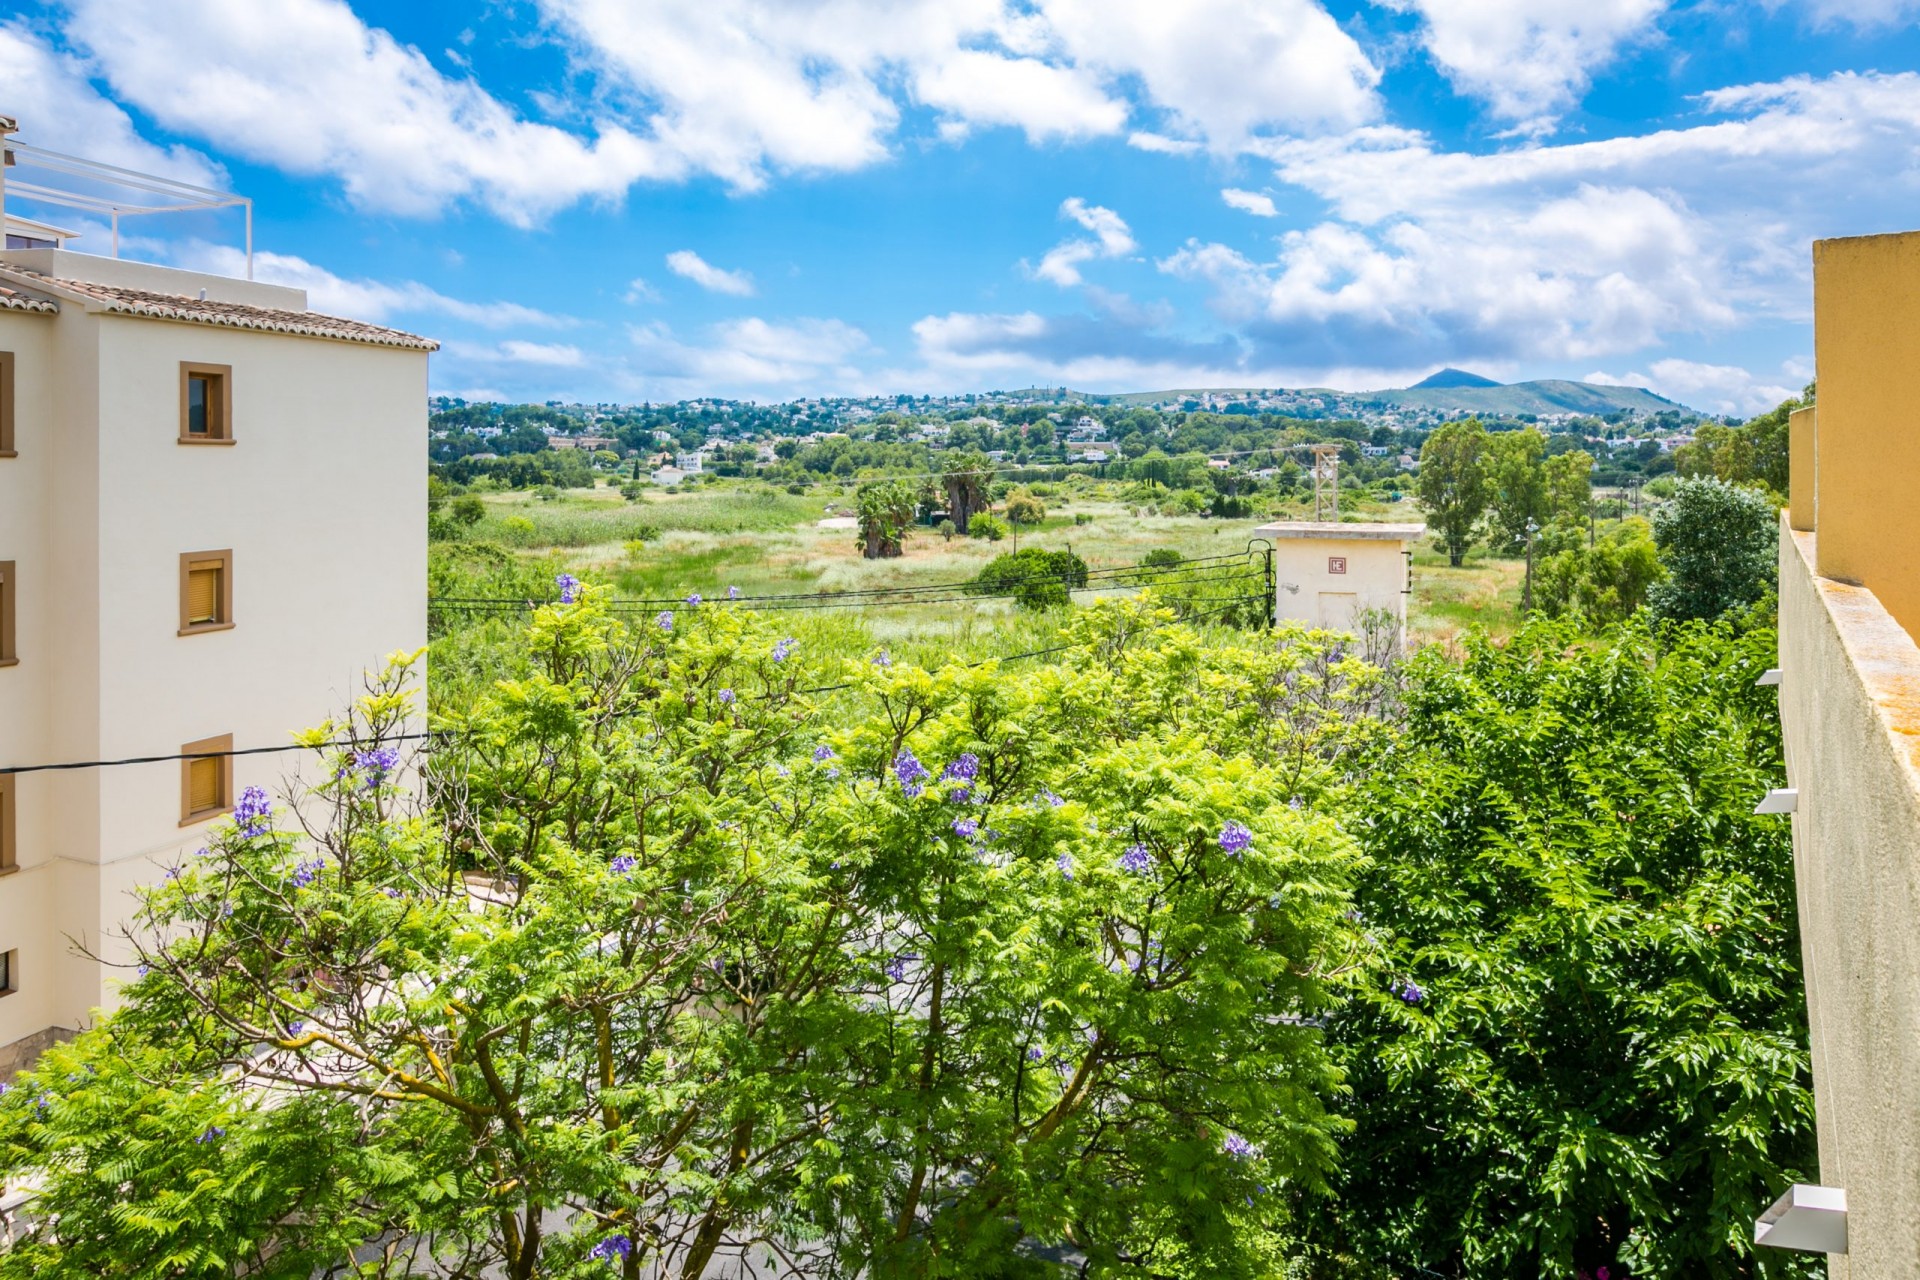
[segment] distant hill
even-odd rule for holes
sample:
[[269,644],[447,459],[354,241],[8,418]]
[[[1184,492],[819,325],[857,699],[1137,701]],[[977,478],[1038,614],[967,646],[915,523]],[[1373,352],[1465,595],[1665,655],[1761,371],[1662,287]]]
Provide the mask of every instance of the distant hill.
[[1641,388],[1557,380],[1543,380],[1504,385],[1484,384],[1432,387],[1425,384],[1405,389],[1358,393],[1355,398],[1391,405],[1507,416],[1525,413],[1539,415],[1568,413],[1602,415],[1622,409],[1652,414],[1663,411],[1696,412],[1685,406]]
[[1062,389],[1063,402],[1147,405],[1214,398],[1251,403],[1268,402],[1273,412],[1288,413],[1292,407],[1286,401],[1318,400],[1317,410],[1363,417],[1367,410],[1381,411],[1399,408],[1423,408],[1444,414],[1456,411],[1489,416],[1588,414],[1599,416],[1622,410],[1651,414],[1669,410],[1698,418],[1699,411],[1641,388],[1553,379],[1504,384],[1465,371],[1448,368],[1409,388],[1354,392],[1327,388],[1196,388],[1114,394],[1085,393]]
[[1502,385],[1494,380],[1449,366],[1413,385],[1409,390],[1465,388],[1469,387],[1490,388]]

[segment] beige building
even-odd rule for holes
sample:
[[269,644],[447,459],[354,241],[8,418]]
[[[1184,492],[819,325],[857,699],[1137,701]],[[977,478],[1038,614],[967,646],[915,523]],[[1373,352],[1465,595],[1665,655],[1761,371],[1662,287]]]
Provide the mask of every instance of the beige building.
[[134,888],[198,845],[248,784],[274,789],[298,757],[263,755],[44,771],[35,766],[287,745],[290,732],[335,714],[358,689],[362,672],[425,642],[425,428],[428,339],[308,311],[303,291],[46,248],[0,251],[0,769],[28,769],[0,777],[0,1071],[10,1068],[112,996],[112,971],[77,954],[74,943],[107,950]]
[[1293,621],[1336,630],[1351,630],[1362,610],[1388,610],[1404,631],[1412,545],[1426,530],[1418,523],[1350,523],[1296,521],[1261,525],[1253,535],[1273,541],[1277,622]]
[[1883,1280],[1920,1275],[1920,646],[1920,424],[1920,233],[1819,242],[1814,247],[1815,345],[1819,405],[1790,419],[1791,495],[1780,544],[1780,699],[1789,790],[1769,798],[1768,810],[1791,812],[1811,1040],[1821,1188],[1801,1188],[1756,1234],[1786,1236],[1796,1217],[1815,1248],[1845,1248],[1830,1258],[1830,1274],[1850,1280]]

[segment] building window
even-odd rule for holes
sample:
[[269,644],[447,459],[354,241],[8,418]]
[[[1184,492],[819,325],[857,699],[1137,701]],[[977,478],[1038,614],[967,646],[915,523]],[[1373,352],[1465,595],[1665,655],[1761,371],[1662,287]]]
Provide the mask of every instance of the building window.
[[18,660],[16,644],[17,572],[14,561],[0,561],[0,666],[14,665]]
[[0,996],[10,995],[18,989],[18,950],[0,951]]
[[233,442],[231,427],[231,366],[181,362],[181,415],[180,442],[191,444],[229,444]]
[[232,588],[233,554],[231,550],[184,553],[180,558],[180,636],[233,627]]
[[230,734],[185,744],[181,748],[182,762],[182,813],[180,825],[185,826],[223,815],[232,808],[232,738]]
[[15,436],[15,355],[10,352],[0,352],[0,458],[11,458],[16,456]]
[[16,800],[17,788],[17,775],[0,773],[0,876],[17,870],[17,828],[18,824]]

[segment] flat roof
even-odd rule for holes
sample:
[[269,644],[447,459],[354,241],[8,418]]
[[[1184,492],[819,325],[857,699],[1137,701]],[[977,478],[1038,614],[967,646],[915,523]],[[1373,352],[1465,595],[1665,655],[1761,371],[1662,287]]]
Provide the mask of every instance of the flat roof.
[[1255,535],[1274,539],[1411,541],[1424,535],[1427,527],[1421,523],[1287,521],[1258,526],[1254,531]]

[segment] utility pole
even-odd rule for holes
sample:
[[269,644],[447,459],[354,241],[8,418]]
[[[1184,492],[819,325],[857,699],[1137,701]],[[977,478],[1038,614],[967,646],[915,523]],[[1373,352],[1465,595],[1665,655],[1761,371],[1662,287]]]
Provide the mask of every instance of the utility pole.
[[1533,571],[1534,537],[1538,529],[1537,521],[1529,519],[1526,528],[1526,566],[1521,609],[1523,618],[1531,613],[1531,590]]
[[1338,473],[1340,445],[1322,443],[1309,446],[1313,457],[1315,522],[1339,522]]

